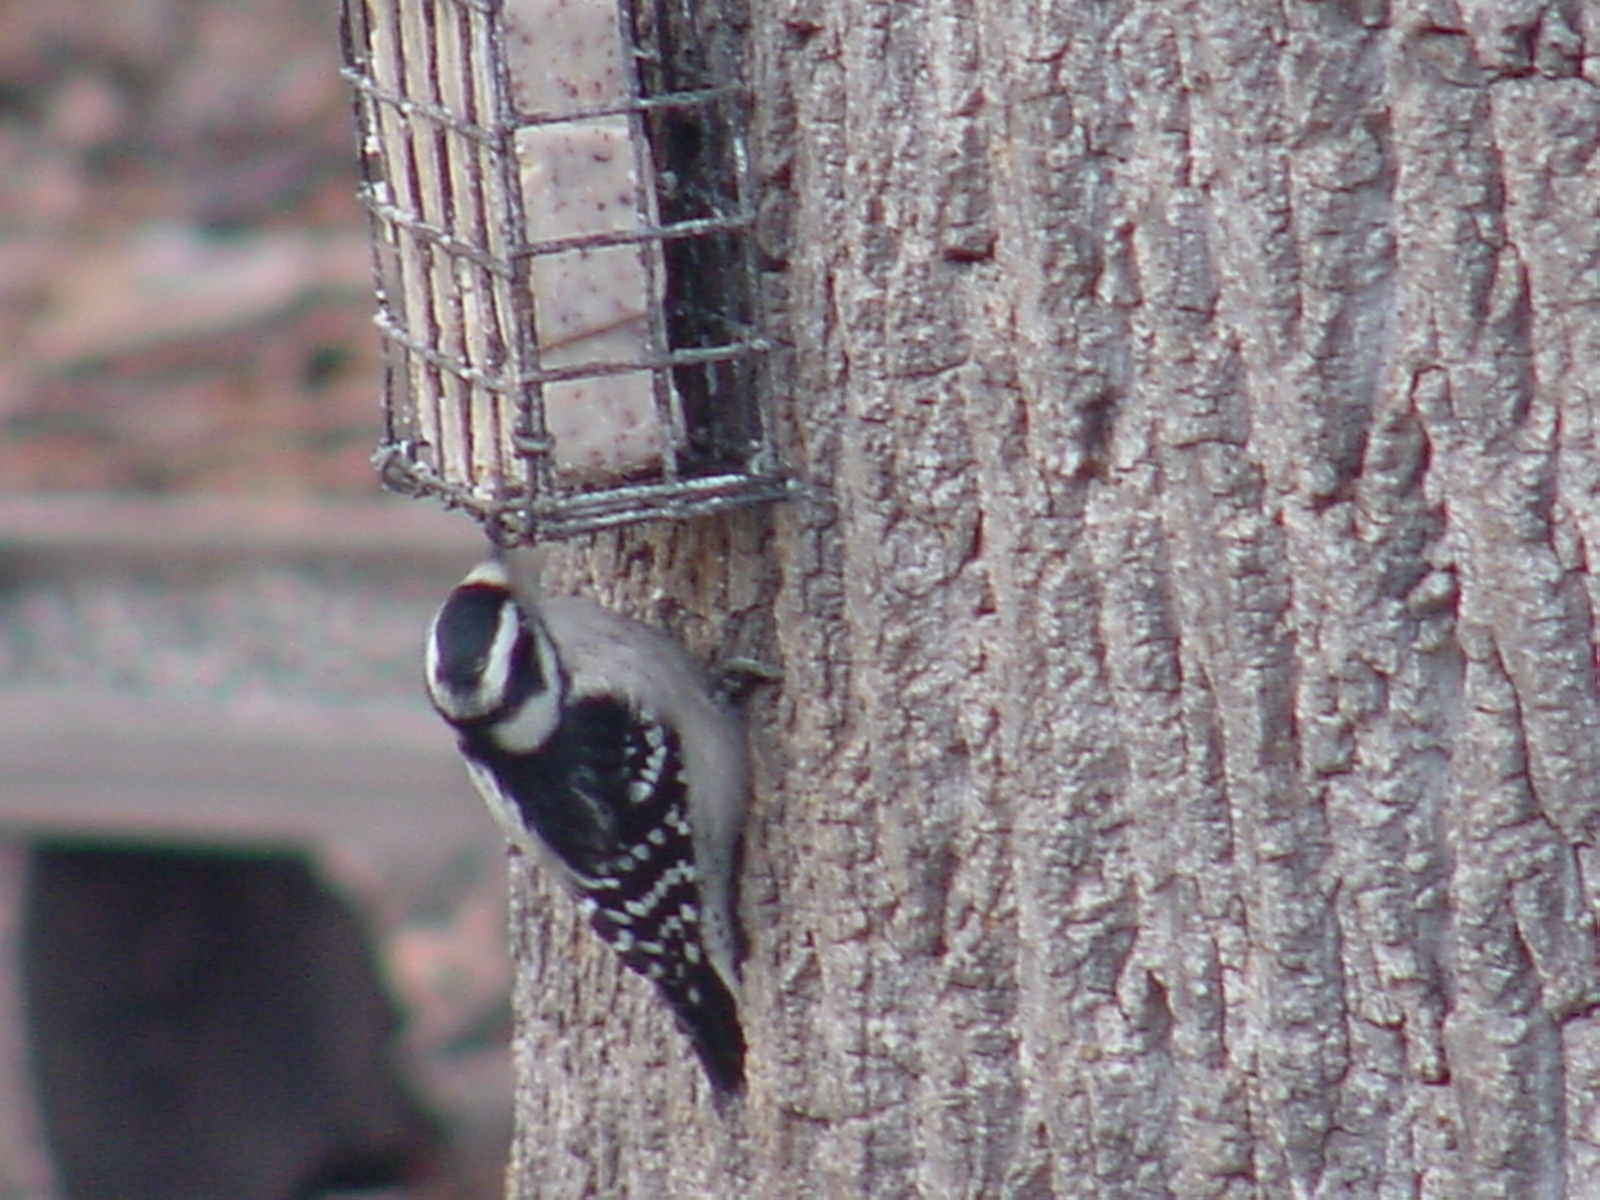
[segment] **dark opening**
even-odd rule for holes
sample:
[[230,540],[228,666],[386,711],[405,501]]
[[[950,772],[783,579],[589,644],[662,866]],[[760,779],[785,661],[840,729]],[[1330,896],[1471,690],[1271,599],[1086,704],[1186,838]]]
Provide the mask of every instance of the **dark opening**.
[[227,1197],[243,1200],[309,1197],[328,1189],[391,1186],[414,1177],[437,1143],[433,1124],[398,1079],[390,1056],[396,1016],[382,988],[358,920],[296,854],[252,856],[207,851],[40,844],[33,851],[24,911],[23,982],[38,1099],[62,1189],[68,1197],[169,1200]]

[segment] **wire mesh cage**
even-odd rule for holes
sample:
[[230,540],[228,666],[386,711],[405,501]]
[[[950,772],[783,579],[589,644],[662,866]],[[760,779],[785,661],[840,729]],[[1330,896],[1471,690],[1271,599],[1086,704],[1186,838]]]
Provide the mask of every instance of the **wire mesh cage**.
[[745,117],[749,96],[716,39],[703,38],[691,0],[342,0],[343,73],[353,83],[363,172],[362,198],[371,218],[380,332],[385,347],[385,434],[377,457],[388,486],[470,509],[501,540],[544,540],[657,516],[683,516],[782,497],[787,491],[764,402],[764,345],[759,329]]

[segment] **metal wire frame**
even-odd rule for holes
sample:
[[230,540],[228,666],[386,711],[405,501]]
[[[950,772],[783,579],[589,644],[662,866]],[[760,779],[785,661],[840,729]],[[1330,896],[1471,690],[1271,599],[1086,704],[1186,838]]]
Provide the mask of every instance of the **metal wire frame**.
[[[640,14],[634,0],[620,0],[620,27],[633,38],[624,100],[561,111],[518,112],[514,102],[503,0],[342,0],[344,77],[353,85],[362,164],[361,197],[371,220],[379,330],[385,350],[384,439],[375,458],[386,486],[470,510],[500,542],[549,540],[655,517],[683,517],[788,496],[765,402],[764,341],[757,331],[752,189],[745,139],[743,84],[706,77],[703,63],[675,61],[693,17],[690,0],[668,0]],[[521,129],[626,116],[642,188],[663,173],[676,181],[673,196],[637,195],[634,227],[551,239],[529,239],[514,138]],[[639,245],[648,283],[651,352],[620,360],[547,365],[541,362],[530,264],[543,256],[618,245]],[[596,486],[559,478],[545,416],[546,384],[648,371],[658,420],[669,436],[657,471]],[[715,162],[663,163],[673,120],[697,122]],[[700,305],[674,284],[675,264],[711,299]]]

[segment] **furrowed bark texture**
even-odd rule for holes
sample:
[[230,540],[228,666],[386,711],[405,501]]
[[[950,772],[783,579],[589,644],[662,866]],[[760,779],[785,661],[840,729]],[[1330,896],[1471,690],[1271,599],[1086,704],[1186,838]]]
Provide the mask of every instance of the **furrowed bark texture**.
[[778,389],[791,464],[834,500],[599,538],[556,555],[566,581],[677,630],[705,654],[756,653],[784,674],[750,709],[759,769],[744,881],[749,1098],[720,1116],[646,984],[622,974],[548,885],[517,870],[521,1090],[512,1182],[516,1196],[1572,1196],[1600,1194],[1600,981],[1596,952],[1600,759],[1592,563],[1600,533],[1600,12],[1586,0],[1192,0],[755,0],[738,31],[751,48]]

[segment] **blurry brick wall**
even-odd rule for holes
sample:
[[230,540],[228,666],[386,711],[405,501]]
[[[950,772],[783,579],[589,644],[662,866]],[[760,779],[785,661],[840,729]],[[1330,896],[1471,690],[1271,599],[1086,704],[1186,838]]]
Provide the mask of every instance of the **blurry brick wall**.
[[376,487],[368,460],[378,434],[376,353],[365,224],[354,200],[353,136],[349,97],[338,72],[337,5],[329,0],[297,0],[269,5],[226,0],[52,0],[0,5],[0,347],[0,486],[7,490],[106,489],[370,494]]

